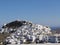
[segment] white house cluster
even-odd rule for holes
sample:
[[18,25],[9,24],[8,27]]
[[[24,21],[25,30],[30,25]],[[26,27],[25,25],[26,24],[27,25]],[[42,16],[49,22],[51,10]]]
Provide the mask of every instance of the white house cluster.
[[10,44],[18,44],[31,43],[36,43],[47,42],[47,38],[49,34],[50,36],[51,32],[51,28],[50,27],[37,24],[33,24],[32,22],[28,21],[20,21],[16,20],[16,21],[11,22],[7,24],[4,24],[2,27],[2,31],[1,29],[0,33],[10,33],[10,37],[9,35],[4,41],[5,43]]

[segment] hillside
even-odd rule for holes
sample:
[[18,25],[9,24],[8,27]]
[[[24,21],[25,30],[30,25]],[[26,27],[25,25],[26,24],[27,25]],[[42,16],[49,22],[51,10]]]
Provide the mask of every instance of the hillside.
[[[26,43],[26,44],[35,42],[34,43],[41,43],[41,42],[44,42],[45,38],[46,35],[50,35],[51,34],[51,28],[47,26],[44,26],[39,24],[35,24],[29,21],[18,21],[17,19],[16,21],[13,21],[6,24],[5,24],[2,26],[2,30],[0,32],[3,33],[0,35],[2,40],[3,39],[6,43],[10,43],[11,45],[13,42],[14,44],[16,43],[19,44],[20,43],[20,44]],[[37,40],[37,39],[39,39]],[[29,42],[27,43],[27,42]],[[3,37],[3,38],[2,38]],[[39,40],[39,41],[38,41]]]
[[52,33],[55,33],[60,34],[60,27],[51,27],[52,31],[51,29]]

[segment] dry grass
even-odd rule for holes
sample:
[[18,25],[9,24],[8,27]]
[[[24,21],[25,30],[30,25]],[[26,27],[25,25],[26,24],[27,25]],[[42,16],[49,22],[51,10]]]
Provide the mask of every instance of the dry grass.
[[[7,36],[11,35],[7,33],[3,33],[5,34],[0,34],[0,43],[4,41],[5,40]],[[4,45],[2,44],[0,44],[0,45]]]

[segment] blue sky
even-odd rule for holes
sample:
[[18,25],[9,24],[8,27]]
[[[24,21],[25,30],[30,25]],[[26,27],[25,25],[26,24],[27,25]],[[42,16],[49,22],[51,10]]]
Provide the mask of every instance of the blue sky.
[[17,19],[24,20],[33,21],[31,22],[36,23],[50,26],[60,26],[60,0],[0,0],[0,24],[6,23]]

